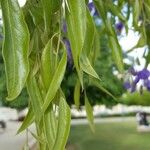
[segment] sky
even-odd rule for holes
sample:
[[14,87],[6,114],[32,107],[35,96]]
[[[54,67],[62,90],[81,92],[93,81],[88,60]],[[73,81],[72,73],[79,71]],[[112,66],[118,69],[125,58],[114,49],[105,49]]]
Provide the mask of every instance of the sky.
[[[127,51],[136,45],[139,39],[139,38],[138,34],[131,29],[130,29],[127,35],[124,33],[122,34],[124,35],[120,38],[119,42],[123,50],[124,51],[126,52]],[[136,63],[135,68],[138,70],[142,70],[140,69],[144,68],[145,63],[145,59],[143,58],[144,50],[145,52],[145,47],[141,48],[137,48],[132,51],[133,52],[128,53],[128,56],[130,56],[134,58],[135,61],[137,58],[138,58],[140,62],[140,65],[137,65]],[[126,31],[122,31],[124,32]]]
[[25,4],[26,0],[18,0],[18,1],[21,7],[22,6]]

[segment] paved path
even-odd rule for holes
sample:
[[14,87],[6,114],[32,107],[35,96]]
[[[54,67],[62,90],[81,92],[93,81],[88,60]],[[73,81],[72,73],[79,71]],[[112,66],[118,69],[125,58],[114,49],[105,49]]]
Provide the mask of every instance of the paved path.
[[[15,122],[7,122],[7,128],[4,132],[0,132],[0,150],[22,150],[24,145],[26,141],[26,132],[20,133],[22,134],[16,135],[17,128],[18,129],[20,127],[21,123]],[[31,135],[29,135],[29,139],[30,143],[28,144],[30,144],[34,143],[33,138],[32,139]],[[32,127],[32,131],[33,129],[35,127]]]

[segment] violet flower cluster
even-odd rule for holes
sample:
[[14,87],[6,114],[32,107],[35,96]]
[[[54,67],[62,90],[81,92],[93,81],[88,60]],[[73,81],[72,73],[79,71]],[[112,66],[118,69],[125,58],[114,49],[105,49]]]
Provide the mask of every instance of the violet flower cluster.
[[64,34],[63,41],[66,47],[67,53],[67,66],[70,70],[72,68],[73,64],[73,60],[72,55],[70,42],[65,36],[65,35],[67,32],[67,25],[65,21],[63,21],[62,27],[62,31]]
[[70,68],[72,68],[73,64],[73,60],[72,55],[70,43],[68,39],[64,38],[63,41],[66,47],[67,53],[67,66]]
[[120,35],[124,27],[123,23],[121,22],[120,22],[116,24],[115,27],[118,35]]
[[124,83],[124,86],[127,90],[128,88],[131,92],[135,92],[137,88],[137,84],[141,81],[142,81],[140,86],[140,90],[141,94],[143,92],[143,88],[146,88],[149,92],[150,90],[150,71],[146,68],[143,69],[139,71],[135,71],[134,68],[130,68],[129,71],[129,72],[133,77],[134,75],[134,80],[132,82],[128,82],[130,81]]
[[94,15],[95,17],[98,16],[98,12],[95,7],[93,2],[89,2],[91,3],[88,3],[88,7],[93,17]]

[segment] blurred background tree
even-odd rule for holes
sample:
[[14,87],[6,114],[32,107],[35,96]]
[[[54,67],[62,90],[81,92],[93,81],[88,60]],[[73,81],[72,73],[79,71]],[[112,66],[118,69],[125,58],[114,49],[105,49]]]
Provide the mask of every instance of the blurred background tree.
[[121,96],[121,101],[123,104],[130,105],[137,105],[146,106],[150,106],[150,98],[149,100],[150,96],[150,92],[146,90],[144,90],[142,94],[138,92],[130,93],[131,92],[124,93],[122,97]]
[[[97,53],[97,58],[95,62],[94,63],[94,67],[97,73],[100,77],[102,82],[101,81],[102,86],[106,89],[116,97],[120,97],[125,91],[124,87],[123,86],[123,81],[120,80],[114,73],[114,72],[116,69],[116,67],[111,55],[111,51],[109,47],[107,46],[108,44],[108,40],[105,34],[101,34],[101,37],[99,38],[100,44],[100,48],[98,52]],[[86,88],[90,103],[93,105],[100,104],[104,104],[107,106],[111,106],[117,104],[118,102],[114,100],[111,96],[95,87],[90,85]],[[69,64],[69,61],[66,74],[62,85],[63,87],[63,89],[66,94],[67,100],[70,105],[74,104],[74,88],[76,83],[77,77],[74,69],[72,65]],[[81,100],[81,105],[84,105],[84,99],[81,90],[80,102]],[[98,26],[98,27],[101,32],[101,26]]]

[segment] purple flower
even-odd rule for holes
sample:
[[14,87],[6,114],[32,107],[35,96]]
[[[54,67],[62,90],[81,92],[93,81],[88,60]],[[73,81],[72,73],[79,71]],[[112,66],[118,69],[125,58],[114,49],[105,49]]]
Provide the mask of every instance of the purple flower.
[[94,8],[95,10],[95,7],[93,3],[94,2],[90,2],[89,4],[88,2],[88,7],[90,11],[91,12]]
[[133,82],[135,85],[140,81],[138,80],[140,80],[138,76],[137,75]]
[[115,25],[118,35],[119,34],[120,34],[124,26],[122,22],[120,22]]
[[67,31],[67,26],[65,21],[63,21],[62,30],[65,34]]
[[131,89],[131,93],[132,93],[136,91],[136,84],[132,83]]
[[144,69],[138,72],[137,71],[137,76],[139,80],[143,79],[144,80],[148,79],[149,75],[150,77],[150,73],[145,67]]
[[73,63],[73,59],[72,56],[70,43],[68,39],[64,38],[63,41],[66,47],[67,53],[67,58],[68,66],[71,67]]
[[69,40],[65,39],[64,41],[67,51],[67,55],[69,60],[72,59],[71,48]]
[[128,72],[132,74],[134,76],[138,75],[137,74],[137,73],[133,67],[131,67]]
[[146,83],[150,75],[150,72],[145,68],[142,70],[137,72],[135,76],[136,76],[134,81],[133,82],[135,85],[136,86],[139,81],[142,80],[144,81],[144,87],[145,85],[147,88],[147,84],[145,84],[145,81]]
[[130,89],[131,87],[130,81],[129,83],[128,81],[124,83],[124,88],[126,89]]
[[136,87],[139,81],[142,80],[142,82],[140,83],[142,83],[140,87],[140,93],[143,93],[143,87],[144,87],[148,90],[150,91],[150,80],[149,79],[150,75],[150,71],[145,68],[141,70],[136,72],[134,69],[135,68],[131,68],[129,69],[129,73],[131,73],[134,77],[135,75],[135,78],[131,84],[130,82],[130,88],[129,85],[128,86],[126,82],[126,89],[131,89],[131,92],[135,92],[136,91]]
[[89,2],[91,3],[88,3],[88,7],[93,16],[98,16],[98,13],[95,7],[93,2]]
[[116,29],[120,31],[122,30],[124,26],[122,22],[120,22],[116,24]]
[[146,80],[144,83],[144,84],[148,91],[150,91],[150,80]]

